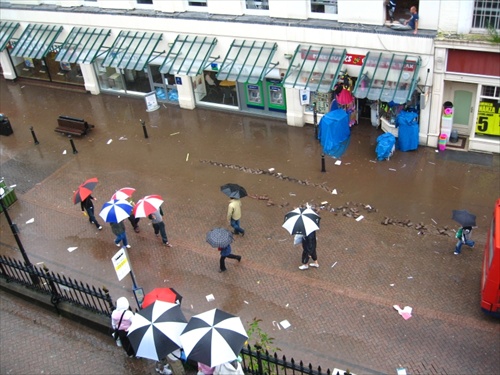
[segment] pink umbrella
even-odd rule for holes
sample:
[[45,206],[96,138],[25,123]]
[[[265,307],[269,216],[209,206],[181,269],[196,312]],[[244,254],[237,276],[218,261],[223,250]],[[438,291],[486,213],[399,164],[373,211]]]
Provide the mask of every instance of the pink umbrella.
[[141,217],[146,217],[151,214],[158,210],[164,201],[160,195],[148,195],[141,199],[137,201],[137,202],[133,209],[133,214],[136,218]]
[[111,200],[125,200],[131,197],[134,192],[136,191],[136,189],[129,187],[125,187],[116,191],[111,198]]

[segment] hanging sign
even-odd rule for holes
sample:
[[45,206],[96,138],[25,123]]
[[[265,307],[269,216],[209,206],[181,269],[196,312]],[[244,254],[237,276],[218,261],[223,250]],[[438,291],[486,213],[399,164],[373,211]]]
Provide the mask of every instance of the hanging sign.
[[479,103],[479,107],[476,124],[476,134],[484,134],[496,136],[500,136],[500,106],[498,100],[488,100],[484,99]]
[[147,108],[146,110],[147,112],[151,112],[156,110],[160,108],[159,107],[156,96],[155,91],[146,94],[145,99]]
[[310,101],[310,90],[308,89],[301,89],[300,92],[300,101],[301,105],[309,105]]
[[124,247],[123,249],[122,247],[111,259],[116,273],[119,280],[120,282],[131,270],[130,265],[127,258]]

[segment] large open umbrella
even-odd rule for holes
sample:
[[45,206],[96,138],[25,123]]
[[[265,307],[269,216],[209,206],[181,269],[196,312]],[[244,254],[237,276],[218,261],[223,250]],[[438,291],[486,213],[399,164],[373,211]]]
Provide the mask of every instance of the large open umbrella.
[[248,195],[244,187],[241,186],[237,184],[232,183],[228,183],[220,187],[220,190],[229,197],[232,198],[240,199]]
[[304,235],[309,235],[310,233],[319,229],[320,216],[310,208],[297,208],[286,214],[284,220],[282,227],[286,229],[289,233],[293,235],[297,234]]
[[155,288],[150,292],[145,295],[142,304],[143,309],[147,307],[156,301],[161,301],[165,302],[181,304],[182,296],[176,291],[172,288]]
[[476,226],[476,215],[474,215],[466,210],[453,210],[452,213],[452,219],[462,225],[462,227],[475,226]]
[[98,178],[91,178],[86,181],[78,187],[75,191],[73,195],[73,203],[76,204],[81,202],[91,195],[91,194],[98,182]]
[[148,195],[143,198],[139,199],[133,209],[133,213],[135,217],[146,217],[159,209],[161,205],[164,201],[160,195]]
[[129,187],[125,187],[118,190],[113,194],[111,198],[112,200],[121,199],[125,199],[125,200],[131,197],[132,195],[136,190],[136,189]]
[[212,247],[217,248],[225,248],[233,242],[233,235],[230,231],[225,228],[218,227],[211,230],[206,234],[206,240]]
[[180,339],[183,348],[188,359],[200,362],[210,367],[213,367],[236,359],[248,337],[240,318],[218,309],[215,309],[193,316],[188,323],[181,335]]
[[122,199],[123,200],[112,200],[105,203],[104,204],[100,213],[99,212],[99,216],[103,218],[105,222],[112,223],[118,223],[124,220],[129,217],[132,211],[133,206],[127,201]]
[[181,347],[180,339],[180,335],[186,326],[187,321],[181,310],[180,305],[156,300],[153,304],[135,314],[128,332],[128,337],[131,344],[135,351],[137,357],[148,358],[158,361],[162,359],[172,352]]

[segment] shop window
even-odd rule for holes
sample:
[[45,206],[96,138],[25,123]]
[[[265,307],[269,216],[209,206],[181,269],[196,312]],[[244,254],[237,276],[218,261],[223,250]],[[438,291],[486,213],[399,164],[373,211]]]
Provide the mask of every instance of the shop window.
[[153,4],[153,0],[137,0],[137,4]]
[[207,0],[198,0],[196,1],[188,1],[188,5],[190,6],[201,7],[207,7]]
[[500,96],[500,87],[492,86],[482,86],[481,96],[485,96],[499,98]]
[[267,0],[260,0],[262,1],[256,0],[246,0],[246,9],[252,9],[269,10],[269,5]]
[[472,28],[481,29],[487,29],[491,28],[496,30],[500,30],[500,2],[497,0],[474,0],[474,6]]
[[475,134],[488,137],[500,137],[500,87],[496,86],[485,86],[487,85],[481,87],[481,93],[479,101],[479,107],[476,122]]
[[330,14],[337,14],[338,12],[337,3],[339,2],[336,0],[311,0],[311,12],[313,13]]

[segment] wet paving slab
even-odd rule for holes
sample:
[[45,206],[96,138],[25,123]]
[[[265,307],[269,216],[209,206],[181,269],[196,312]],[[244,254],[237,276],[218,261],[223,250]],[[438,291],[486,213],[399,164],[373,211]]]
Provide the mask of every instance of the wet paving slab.
[[[314,139],[314,127],[293,128],[280,121],[245,116],[238,113],[201,109],[190,111],[166,105],[149,114],[142,100],[120,97],[87,95],[0,82],[1,111],[11,119],[15,134],[1,139],[1,174],[9,184],[15,184],[19,201],[8,210],[20,228],[22,240],[34,264],[43,262],[52,270],[96,286],[106,285],[115,299],[123,294],[133,300],[129,278],[118,282],[110,259],[117,249],[107,223],[99,233],[82,214],[79,205],[71,204],[72,191],[87,178],[98,177],[96,211],[121,186],[136,187],[135,200],[147,194],[161,194],[164,198],[165,221],[172,249],[162,247],[147,219],[141,219],[138,234],[125,222],[131,248],[128,253],[138,282],[146,291],[159,286],[174,286],[183,296],[183,311],[188,316],[216,307],[241,316],[245,323],[256,317],[263,319],[262,328],[274,336],[284,355],[327,368],[348,368],[357,373],[391,373],[400,364],[417,373],[452,373],[479,367],[485,374],[498,367],[499,326],[482,315],[478,307],[482,248],[499,185],[498,156],[492,156],[490,165],[441,158],[433,149],[422,147],[412,152],[397,152],[389,161],[377,162],[374,149],[380,131],[363,122],[352,129],[351,143],[339,166],[327,156],[325,173],[321,172],[321,145]],[[205,232],[216,226],[226,226],[227,199],[218,188],[229,181],[245,186],[250,196],[243,199],[242,225],[248,234],[235,240],[233,252],[244,256],[240,264],[227,261],[228,273],[218,274],[218,253],[205,242]],[[301,251],[281,226],[285,212],[307,202],[323,209],[318,242],[319,270],[298,271]],[[451,220],[451,209],[466,208],[478,215],[478,227],[473,234],[478,243],[473,251],[466,249],[460,257],[453,256],[455,224]],[[73,139],[79,154],[72,154],[68,138],[54,132],[59,114],[83,118],[95,126],[88,136]],[[0,253],[21,258],[2,215]],[[396,304],[413,306],[415,317],[405,322],[391,306]],[[34,146],[28,127],[34,126],[40,145]],[[286,318],[293,326],[282,330],[277,323]],[[140,119],[144,119],[149,138],[145,139]],[[399,225],[381,225],[386,217]],[[207,302],[207,294],[215,295],[215,301]],[[358,213],[365,219],[354,220]],[[448,227],[443,235],[437,230]]]

